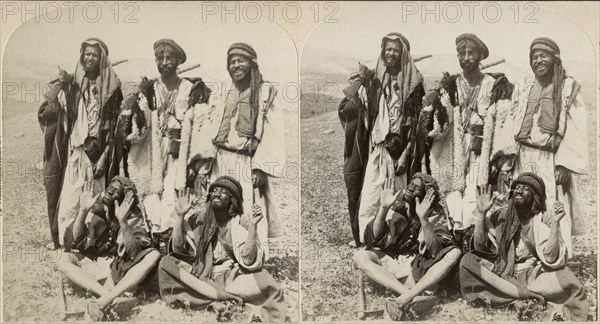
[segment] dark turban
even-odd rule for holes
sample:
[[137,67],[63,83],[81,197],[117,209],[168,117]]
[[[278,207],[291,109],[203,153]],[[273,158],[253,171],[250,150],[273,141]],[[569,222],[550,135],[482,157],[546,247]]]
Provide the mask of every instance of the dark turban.
[[124,193],[131,191],[135,194],[137,194],[137,189],[136,191],[135,185],[129,178],[121,176],[116,176],[112,178],[111,183],[116,182],[120,183],[123,187],[124,191]]
[[[224,188],[231,194],[232,198],[232,207],[231,214],[235,214],[239,215],[243,214],[243,199],[242,188],[239,182],[233,178],[229,176],[221,176],[211,183],[208,189],[209,193],[216,187]],[[207,195],[208,199],[210,199],[210,195]]]
[[530,46],[530,60],[532,57],[532,55],[535,50],[544,50],[550,53],[555,56],[555,57],[560,59],[560,49],[557,44],[556,42],[549,38],[545,37],[542,37],[534,39]]
[[233,55],[241,55],[247,58],[253,62],[257,64],[257,55],[255,50],[249,45],[245,43],[239,42],[231,45],[227,52],[227,63],[229,64],[230,57]]
[[[533,191],[534,203],[532,207],[532,212],[537,213],[546,211],[546,198],[545,185],[543,180],[537,175],[533,173],[529,172],[525,172],[519,176],[513,181],[511,185],[511,189],[514,190],[517,184],[521,184],[526,185]],[[512,192],[511,197],[512,199]]]
[[462,47],[465,46],[467,41],[474,43],[476,49],[482,56],[481,60],[486,59],[489,55],[489,51],[487,47],[484,42],[475,35],[473,34],[468,33],[464,33],[464,34],[458,36],[455,43],[457,47],[457,49]]
[[177,56],[181,61],[180,63],[184,63],[186,60],[186,54],[182,47],[177,44],[174,40],[170,39],[160,39],[154,43],[154,49],[155,53],[163,50],[165,46],[169,46],[173,48],[174,49]]
[[428,174],[420,172],[416,172],[411,179],[411,181],[415,179],[420,179],[423,183],[425,187],[425,192],[429,189],[434,189],[436,193],[439,191],[439,187],[437,182],[434,177]]

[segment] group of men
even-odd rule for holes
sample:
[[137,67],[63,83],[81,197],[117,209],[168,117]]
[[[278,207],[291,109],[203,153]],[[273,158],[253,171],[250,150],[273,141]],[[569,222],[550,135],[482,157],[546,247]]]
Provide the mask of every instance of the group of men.
[[583,286],[565,265],[573,255],[571,235],[581,233],[583,216],[577,190],[576,175],[585,173],[588,159],[586,112],[579,85],[563,68],[559,46],[552,40],[545,37],[534,39],[530,47],[529,62],[534,75],[527,78],[523,84],[511,84],[503,74],[482,72],[481,61],[489,57],[489,50],[483,41],[473,34],[462,34],[456,38],[456,51],[462,73],[452,75],[445,73],[435,89],[425,92],[423,79],[410,54],[410,43],[402,34],[393,32],[383,37],[375,72],[363,66],[348,79],[354,85],[347,88],[338,112],[346,135],[344,172],[353,239],[351,246],[366,245],[366,249],[357,251],[353,259],[357,267],[375,282],[399,295],[385,303],[391,319],[401,320],[409,307],[423,308],[435,301],[435,296],[421,296],[424,291],[433,291],[445,277],[459,278],[463,297],[470,302],[479,300],[497,306],[533,299],[554,304],[555,318],[577,321],[587,321],[589,306]]
[[285,162],[282,108],[277,96],[277,89],[261,76],[255,50],[246,43],[233,43],[228,50],[226,66],[233,84],[224,102],[211,98],[211,91],[201,78],[183,78],[178,75],[178,66],[186,61],[186,52],[172,39],[161,39],[154,43],[154,56],[160,76],[154,79],[143,78],[135,91],[124,99],[120,81],[109,60],[107,45],[100,39],[90,38],[82,42],[75,74],[59,70],[59,77],[49,83],[37,116],[44,133],[44,177],[52,242],[48,247],[65,251],[55,266],[74,283],[99,297],[87,304],[87,312],[93,320],[103,320],[111,308],[134,301],[122,295],[157,276],[161,297],[168,302],[202,306],[218,301],[234,300],[255,305],[253,314],[265,321],[283,321],[286,317],[287,307],[282,289],[262,267],[268,256],[268,239],[282,235],[270,179]]

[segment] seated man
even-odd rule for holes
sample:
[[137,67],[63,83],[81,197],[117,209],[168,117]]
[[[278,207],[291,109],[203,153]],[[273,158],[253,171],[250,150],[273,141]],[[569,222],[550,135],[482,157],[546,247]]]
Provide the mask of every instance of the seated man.
[[[482,190],[477,199],[478,218],[475,224],[473,243],[474,250],[463,257],[460,263],[460,281],[463,297],[470,302],[478,300],[490,302],[492,306],[506,305],[517,300],[533,298],[542,302],[546,299],[555,305],[555,314],[568,321],[587,321],[589,304],[582,285],[569,269],[565,267],[567,260],[567,250],[560,234],[560,221],[565,215],[564,206],[559,202],[554,203],[553,211],[546,214],[546,197],[544,180],[532,173],[523,173],[511,183],[512,192],[507,206],[494,212],[486,219],[485,215],[494,202],[490,188]],[[542,219],[549,217],[551,224],[549,228]]]
[[[93,195],[93,184],[89,181],[85,183],[80,198],[80,209],[75,219],[66,229],[64,239],[66,251],[56,263],[56,267],[77,285],[86,289],[100,297],[96,300],[88,303],[87,311],[92,320],[99,321],[103,319],[106,311],[116,298],[135,287],[142,282],[159,261],[160,253],[152,247],[147,225],[141,210],[133,183],[125,177],[116,176],[105,190],[103,197]],[[98,271],[106,275],[107,283],[103,286],[94,278]],[[114,258],[109,269],[97,258]],[[110,286],[111,278],[116,285],[111,290]]]
[[234,300],[256,305],[257,309],[256,315],[266,322],[281,322],[285,320],[287,311],[287,304],[284,300],[284,292],[269,273],[262,269],[264,258],[264,252],[258,239],[257,225],[263,216],[257,205],[251,213],[244,216],[242,188],[238,181],[228,176],[222,176],[214,181],[209,187],[207,199],[190,197],[188,189],[178,195],[175,205],[173,234],[169,246],[169,255],[163,257],[159,265],[159,285],[161,297],[168,303],[182,302],[194,306],[208,305],[214,301]]
[[401,320],[404,312],[409,306],[416,306],[417,302],[428,300],[424,298],[414,298],[427,290],[433,287],[446,276],[459,259],[462,252],[455,245],[447,225],[447,216],[439,202],[438,185],[434,178],[424,173],[416,173],[404,192],[393,193],[393,179],[387,179],[380,195],[381,205],[375,218],[368,223],[364,237],[367,249],[358,251],[354,255],[353,260],[359,269],[377,283],[392,290],[400,296],[386,303],[386,309],[392,320]]

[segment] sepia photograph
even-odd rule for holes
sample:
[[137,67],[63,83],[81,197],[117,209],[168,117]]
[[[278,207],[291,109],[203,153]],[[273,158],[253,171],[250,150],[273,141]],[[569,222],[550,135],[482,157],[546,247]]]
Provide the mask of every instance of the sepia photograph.
[[[597,321],[597,286],[597,56],[598,44],[573,21],[531,3],[496,3],[417,2],[385,3],[337,14],[337,23],[318,25],[311,33],[304,44],[301,60],[302,246],[301,273],[303,321],[415,320],[450,321]],[[578,6],[598,11],[597,4],[586,3]]]
[[0,112],[0,238],[1,322],[251,323],[472,322],[598,322],[598,105],[600,101],[600,2],[498,1],[0,1]]
[[253,23],[206,13],[211,8],[202,3],[85,2],[66,4],[3,2],[3,18],[27,18],[10,33],[2,57],[2,118],[3,322],[25,321],[262,322],[299,321],[298,252],[299,236],[298,75],[298,58],[295,45],[285,30],[261,16]]

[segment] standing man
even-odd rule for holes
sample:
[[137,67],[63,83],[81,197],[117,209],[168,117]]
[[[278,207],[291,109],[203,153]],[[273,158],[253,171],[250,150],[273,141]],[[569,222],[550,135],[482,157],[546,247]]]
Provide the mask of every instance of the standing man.
[[431,165],[432,173],[441,183],[441,191],[445,194],[449,213],[458,228],[465,228],[474,223],[476,209],[476,186],[486,186],[490,181],[490,160],[494,157],[516,155],[516,147],[512,139],[495,138],[496,125],[502,125],[511,109],[512,86],[502,74],[481,73],[480,62],[488,57],[489,53],[487,46],[475,34],[462,34],[456,38],[456,50],[462,73],[451,76],[446,74],[439,91],[433,92],[427,101],[432,104],[424,108],[424,112],[433,112],[434,116],[428,136],[433,140],[431,151]]
[[222,116],[216,117],[219,124],[218,132],[213,142],[217,149],[216,162],[212,175],[212,179],[227,175],[236,179],[242,185],[244,196],[244,210],[252,210],[254,204],[260,205],[265,217],[258,225],[259,237],[264,245],[271,238],[281,235],[281,227],[277,213],[279,205],[275,200],[270,181],[285,166],[285,141],[283,111],[275,86],[264,80],[260,72],[256,52],[250,45],[243,43],[233,43],[227,51],[227,68],[233,82],[233,88],[228,92],[223,109],[218,112]]
[[530,47],[530,65],[535,75],[525,80],[523,91],[514,97],[517,98],[515,117],[515,139],[520,145],[518,158],[514,173],[533,172],[543,179],[547,187],[546,193],[549,205],[559,200],[563,205],[566,215],[561,223],[561,231],[570,258],[572,254],[571,234],[581,233],[584,229],[581,219],[583,213],[577,188],[576,174],[586,174],[588,158],[588,141],[586,109],[580,91],[580,85],[572,77],[568,77],[562,65],[559,47],[553,40],[543,37],[534,40]]
[[339,107],[339,116],[346,133],[344,176],[347,188],[352,231],[354,242],[349,242],[353,246],[359,246],[364,239],[363,234],[370,217],[376,214],[379,207],[379,194],[386,179],[393,179],[398,191],[403,189],[413,174],[421,170],[421,161],[425,153],[416,141],[418,117],[424,93],[423,80],[412,59],[408,40],[402,34],[393,32],[383,37],[377,66],[374,74],[363,66],[355,78],[361,82],[360,88],[350,99],[344,98]]
[[[561,219],[565,217],[564,206],[559,202],[555,202],[551,211],[546,210],[546,190],[544,181],[537,175],[526,172],[517,177],[512,183],[508,205],[492,213],[490,217],[485,218],[494,201],[491,186],[482,189],[478,196],[477,207],[478,216],[475,225],[473,240],[474,250],[462,258],[459,270],[462,295],[468,302],[478,301],[487,302],[496,307],[508,304],[516,300],[533,299],[551,302],[555,305],[555,313],[565,321],[587,321],[589,305],[583,286],[570,270],[565,267],[567,262],[567,249],[560,235]],[[549,227],[542,220],[546,215],[549,219]]]
[[81,43],[79,60],[73,76],[59,69],[59,78],[50,82],[44,95],[45,99],[38,112],[38,119],[44,133],[44,185],[46,190],[51,233],[53,242],[50,248],[59,248],[63,243],[62,239],[66,228],[74,219],[79,209],[79,198],[84,183],[89,180],[93,185],[94,194],[102,192],[107,181],[119,173],[118,168],[120,162],[114,155],[114,137],[117,120],[122,99],[121,82],[112,68],[108,55],[108,46],[98,38],[90,38]]
[[126,148],[127,162],[125,166],[125,174],[131,177],[140,187],[140,193],[153,226],[153,232],[163,232],[172,226],[169,216],[173,210],[176,190],[182,190],[186,187],[187,177],[187,163],[191,160],[189,141],[182,141],[182,135],[189,137],[192,126],[191,118],[195,105],[201,110],[208,110],[210,91],[200,78],[189,79],[179,77],[177,73],[178,66],[186,61],[186,55],[183,49],[172,39],[162,39],[155,42],[154,47],[155,60],[161,77],[151,80],[143,79],[139,86],[139,91],[126,99],[126,104],[121,116],[123,137],[123,144]]

